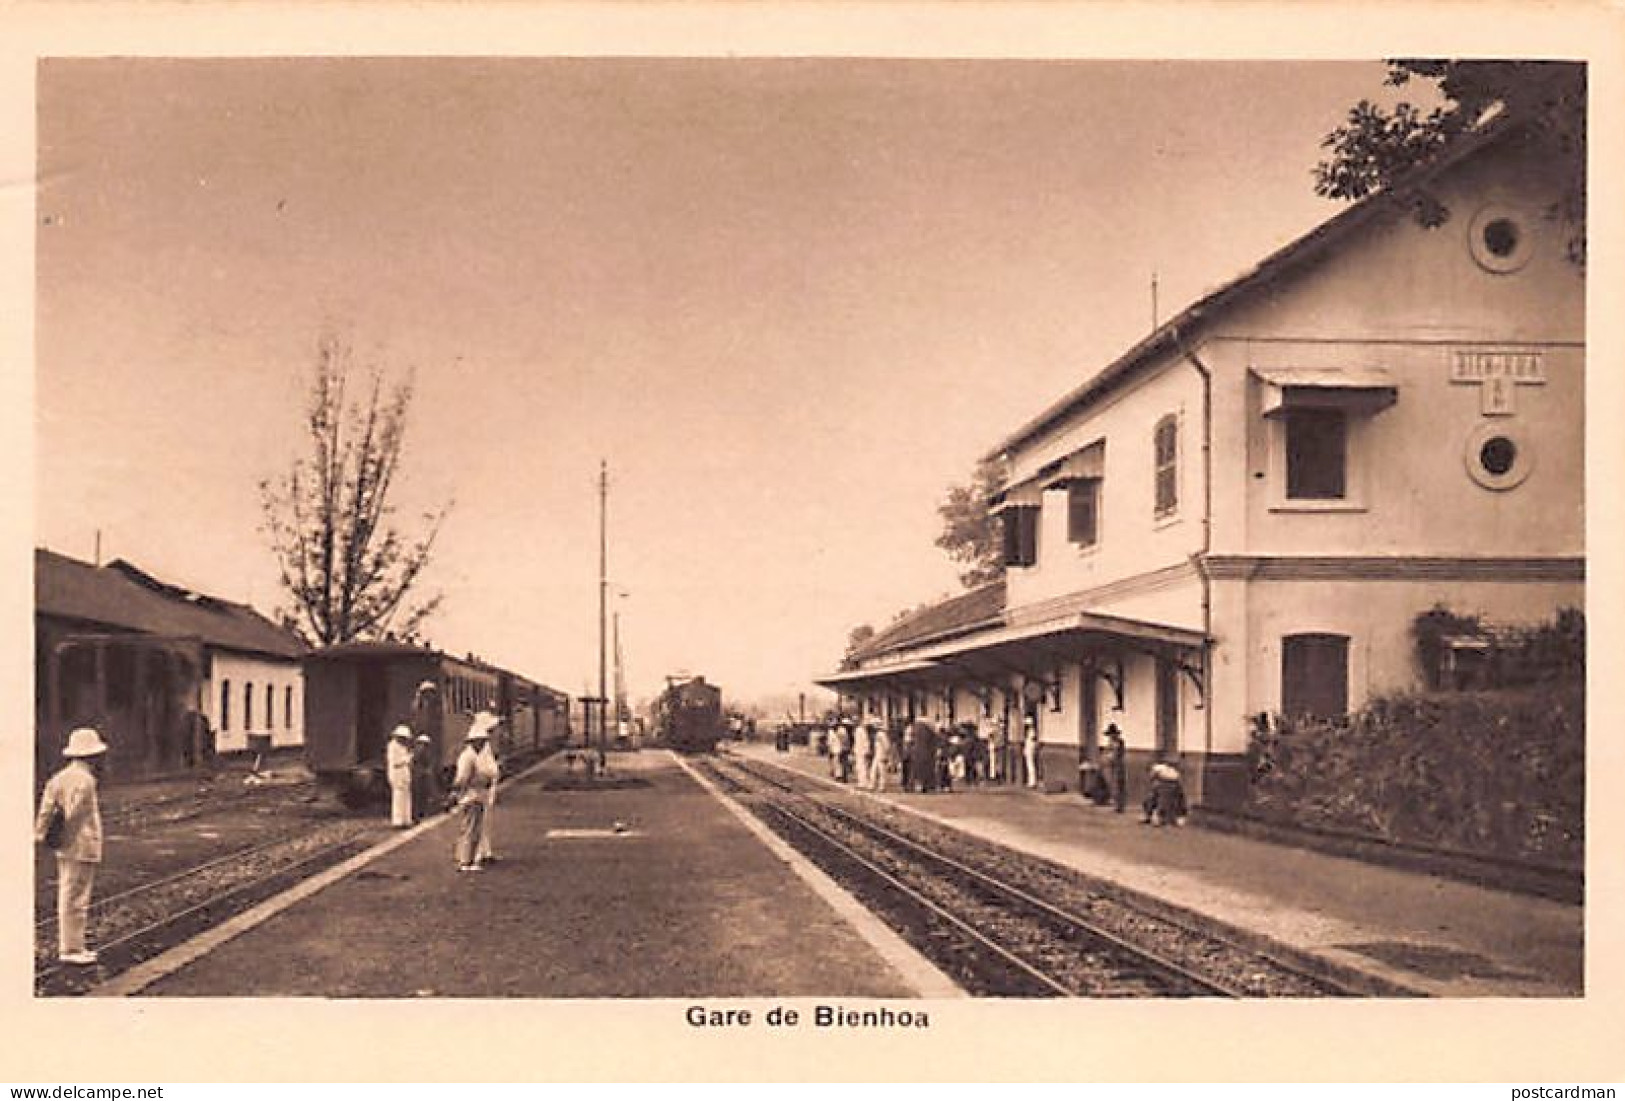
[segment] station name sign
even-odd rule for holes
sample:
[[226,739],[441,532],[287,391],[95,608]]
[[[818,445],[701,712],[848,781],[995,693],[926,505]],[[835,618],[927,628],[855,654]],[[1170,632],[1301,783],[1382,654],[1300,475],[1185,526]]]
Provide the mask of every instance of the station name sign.
[[1481,412],[1485,415],[1512,415],[1515,411],[1516,386],[1521,385],[1540,385],[1546,382],[1542,353],[1538,351],[1518,350],[1454,349],[1451,354],[1451,383],[1480,385],[1481,394]]

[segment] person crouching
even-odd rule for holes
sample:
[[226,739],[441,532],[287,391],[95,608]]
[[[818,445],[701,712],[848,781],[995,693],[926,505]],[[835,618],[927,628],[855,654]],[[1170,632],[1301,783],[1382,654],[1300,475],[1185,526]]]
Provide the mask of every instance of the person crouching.
[[489,723],[483,713],[475,717],[465,737],[465,745],[457,760],[453,791],[459,815],[459,831],[455,853],[460,872],[473,872],[481,870],[478,860],[478,848],[491,789],[498,780],[493,756],[485,752],[489,739]]

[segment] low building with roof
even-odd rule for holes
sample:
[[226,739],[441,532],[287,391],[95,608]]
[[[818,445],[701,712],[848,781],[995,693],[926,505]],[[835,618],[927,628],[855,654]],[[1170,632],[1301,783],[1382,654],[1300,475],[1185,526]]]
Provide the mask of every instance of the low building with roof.
[[1011,433],[989,456],[1004,460],[1008,478],[990,505],[1002,519],[1006,579],[907,617],[856,648],[822,684],[893,720],[922,713],[944,723],[992,716],[1016,733],[1030,720],[1040,733],[1042,773],[1073,784],[1081,758],[1094,758],[1108,722],[1126,735],[1135,789],[1153,756],[1177,759],[1193,796],[1214,806],[1235,805],[1246,793],[1245,749],[1258,713],[1344,714],[1376,695],[1423,686],[1410,628],[1418,615],[1437,605],[1511,624],[1537,622],[1584,603],[1584,269],[1567,257],[1566,227],[1552,216],[1564,183],[1517,125],[1497,125],[1470,137],[1418,178],[1453,214],[1441,228],[1423,228],[1403,203],[1378,194],[1349,208],[1159,326],[1147,338]]
[[159,775],[204,766],[211,754],[303,745],[303,640],[250,607],[166,583],[122,559],[101,567],[43,549],[35,549],[36,765],[48,771],[67,731],[84,724],[96,725],[110,745],[109,772],[115,779]]

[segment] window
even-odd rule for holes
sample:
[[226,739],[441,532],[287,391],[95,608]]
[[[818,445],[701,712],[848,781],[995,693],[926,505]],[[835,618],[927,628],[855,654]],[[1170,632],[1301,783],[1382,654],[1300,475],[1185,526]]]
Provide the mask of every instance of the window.
[[1034,565],[1037,559],[1038,522],[1040,509],[1035,506],[1011,506],[1001,512],[1004,544],[1004,564],[1009,567],[1026,567]]
[[219,724],[221,732],[229,731],[231,725],[230,718],[230,691],[231,685],[229,680],[222,680],[221,685]]
[[1290,500],[1343,500],[1347,495],[1347,421],[1344,411],[1335,409],[1299,408],[1285,413],[1286,496]]
[[1154,431],[1155,495],[1155,515],[1160,518],[1171,515],[1178,510],[1178,418],[1176,414],[1169,414],[1158,421]]
[[1093,547],[1099,540],[1099,512],[1101,480],[1094,478],[1082,478],[1072,481],[1068,487],[1068,540],[1082,547]]
[[254,687],[251,681],[244,685],[244,712],[243,716],[244,730],[250,732],[253,728],[253,701]]
[[265,687],[265,723],[268,730],[274,726],[274,686],[268,683]]
[[285,728],[291,729],[293,725],[292,718],[293,687],[290,685],[284,687],[284,722]]
[[1334,718],[1346,714],[1348,709],[1348,636],[1313,633],[1283,637],[1282,662],[1282,713],[1288,716],[1306,715],[1324,718]]

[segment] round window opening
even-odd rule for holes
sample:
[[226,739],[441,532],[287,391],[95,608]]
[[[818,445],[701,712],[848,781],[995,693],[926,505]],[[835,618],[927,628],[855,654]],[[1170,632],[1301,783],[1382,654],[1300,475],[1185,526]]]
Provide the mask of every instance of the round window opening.
[[1484,270],[1497,274],[1511,273],[1523,267],[1530,258],[1535,242],[1528,219],[1515,209],[1497,204],[1491,204],[1479,210],[1471,220],[1467,239],[1474,259]]
[[1513,468],[1517,454],[1516,443],[1504,436],[1496,436],[1483,444],[1480,449],[1479,460],[1484,469],[1493,475],[1505,475]]
[[1467,438],[1463,458],[1468,473],[1473,480],[1486,489],[1501,491],[1515,488],[1529,476],[1534,466],[1534,451],[1520,429],[1512,425],[1496,421],[1480,424]]
[[1484,245],[1489,252],[1496,257],[1505,258],[1513,255],[1517,248],[1521,234],[1516,223],[1507,218],[1498,218],[1491,221],[1484,227],[1483,234]]

